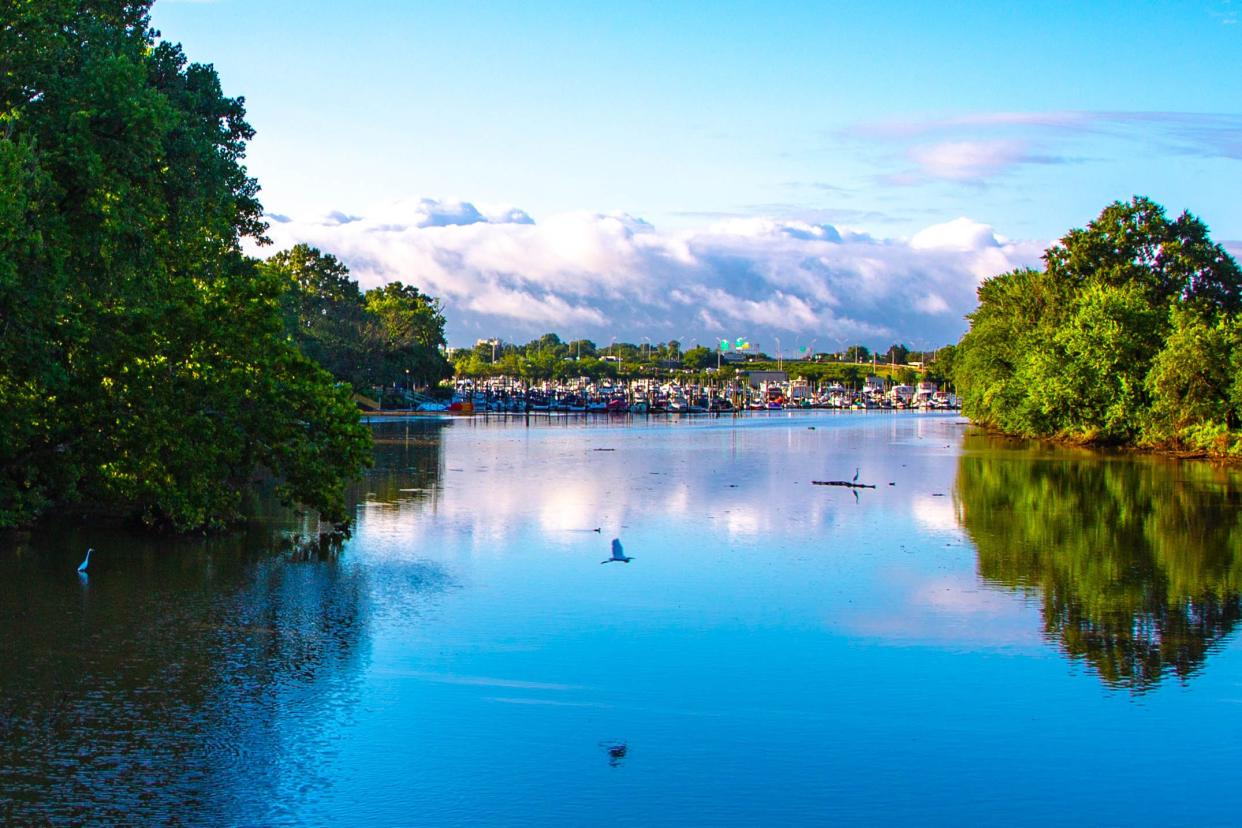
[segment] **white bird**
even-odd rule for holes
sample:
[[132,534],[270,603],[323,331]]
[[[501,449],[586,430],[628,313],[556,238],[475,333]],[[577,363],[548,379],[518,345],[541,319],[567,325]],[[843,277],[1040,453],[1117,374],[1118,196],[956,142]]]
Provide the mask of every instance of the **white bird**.
[[86,573],[88,569],[92,548],[88,548],[84,559],[77,569],[77,572],[82,573]]
[[611,551],[612,557],[601,562],[601,564],[612,562],[628,562],[634,558],[625,556],[621,542],[617,538],[613,538],[611,544]]

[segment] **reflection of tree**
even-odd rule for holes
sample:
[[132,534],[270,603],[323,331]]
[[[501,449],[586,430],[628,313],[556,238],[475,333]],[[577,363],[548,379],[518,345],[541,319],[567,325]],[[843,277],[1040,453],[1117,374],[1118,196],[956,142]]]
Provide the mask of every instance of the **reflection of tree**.
[[980,576],[989,583],[1042,596],[1045,633],[1073,658],[1086,660],[1108,685],[1143,691],[1156,685],[1166,670],[1188,678],[1242,617],[1238,586],[1242,583],[1242,498],[1235,474],[1202,464],[1176,464],[1133,458],[1111,458],[1047,448],[1016,451],[1011,442],[985,436],[971,436],[960,462],[956,495],[964,526],[978,548]]
[[[96,822],[118,824],[165,823],[187,813],[204,824],[267,824],[279,820],[267,807],[295,805],[331,781],[323,761],[335,727],[355,702],[372,626],[379,611],[373,574],[328,542],[323,548],[289,544],[290,514],[254,523],[249,531],[205,540],[174,539],[92,530],[90,540],[97,548],[89,581],[80,584],[73,571],[86,540],[78,530],[44,531],[0,545],[0,822],[23,824]],[[386,574],[415,606],[443,588],[447,577],[434,565],[419,563]],[[73,549],[72,558],[49,550]]]
[[443,476],[443,448],[441,432],[445,426],[444,420],[420,419],[377,424],[372,428],[375,450],[374,454],[375,466],[368,471],[355,494],[358,499],[373,499],[387,504],[402,501],[435,501]]

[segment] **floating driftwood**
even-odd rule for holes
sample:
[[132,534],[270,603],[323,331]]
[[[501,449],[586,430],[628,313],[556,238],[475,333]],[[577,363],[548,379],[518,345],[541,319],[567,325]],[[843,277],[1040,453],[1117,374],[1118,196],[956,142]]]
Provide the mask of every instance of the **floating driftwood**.
[[875,484],[866,484],[847,481],[821,481],[813,480],[811,484],[822,486],[836,486],[857,489],[876,488]]

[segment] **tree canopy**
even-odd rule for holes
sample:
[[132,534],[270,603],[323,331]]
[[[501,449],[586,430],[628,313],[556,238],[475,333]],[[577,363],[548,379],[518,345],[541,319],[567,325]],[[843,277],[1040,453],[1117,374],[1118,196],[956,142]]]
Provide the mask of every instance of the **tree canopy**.
[[979,289],[979,305],[954,357],[954,374],[965,413],[979,423],[1017,434],[1061,437],[1090,442],[1178,446],[1218,452],[1236,452],[1242,388],[1236,366],[1242,365],[1242,272],[1224,249],[1210,240],[1206,226],[1187,212],[1170,221],[1161,206],[1138,196],[1128,202],[1114,202],[1084,229],[1074,229],[1045,253],[1043,270],[1022,268],[986,280]]
[[148,3],[125,0],[46,0],[38,3],[5,3],[0,29],[0,410],[0,526],[21,524],[58,505],[136,515],[149,523],[185,529],[220,525],[236,517],[257,473],[271,473],[287,498],[334,520],[344,519],[343,483],[369,461],[369,434],[360,424],[349,392],[290,341],[281,316],[286,283],[242,253],[242,239],[264,240],[257,185],[241,164],[251,134],[241,99],[224,96],[213,68],[188,62],[180,47],[160,39],[149,27]]
[[261,268],[285,286],[284,314],[287,333],[303,352],[325,368],[337,379],[360,390],[373,386],[410,383],[433,384],[452,375],[452,367],[442,354],[445,320],[438,300],[421,293],[418,288],[395,281],[363,293],[345,265],[332,256],[303,243],[269,257]]

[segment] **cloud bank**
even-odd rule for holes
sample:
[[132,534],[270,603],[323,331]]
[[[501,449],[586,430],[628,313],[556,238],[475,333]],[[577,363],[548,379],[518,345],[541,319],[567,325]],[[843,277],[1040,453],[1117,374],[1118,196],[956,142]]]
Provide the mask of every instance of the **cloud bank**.
[[956,340],[967,327],[963,316],[975,306],[977,284],[988,276],[1038,261],[1045,242],[1011,242],[997,235],[991,227],[965,218],[931,226],[908,238],[881,238],[831,225],[769,218],[728,218],[690,230],[664,231],[628,214],[565,213],[537,222],[515,207],[422,199],[391,204],[359,216],[336,212],[312,220],[270,215],[270,234],[278,250],[303,241],[346,262],[364,288],[400,279],[444,300],[450,345],[472,344],[476,338],[495,336],[520,342],[551,330],[565,338],[590,337],[598,342],[678,339],[708,343],[717,338],[744,336],[774,354],[778,337],[786,354],[815,340],[817,350],[833,350],[854,343],[883,348],[895,341],[928,348]]

